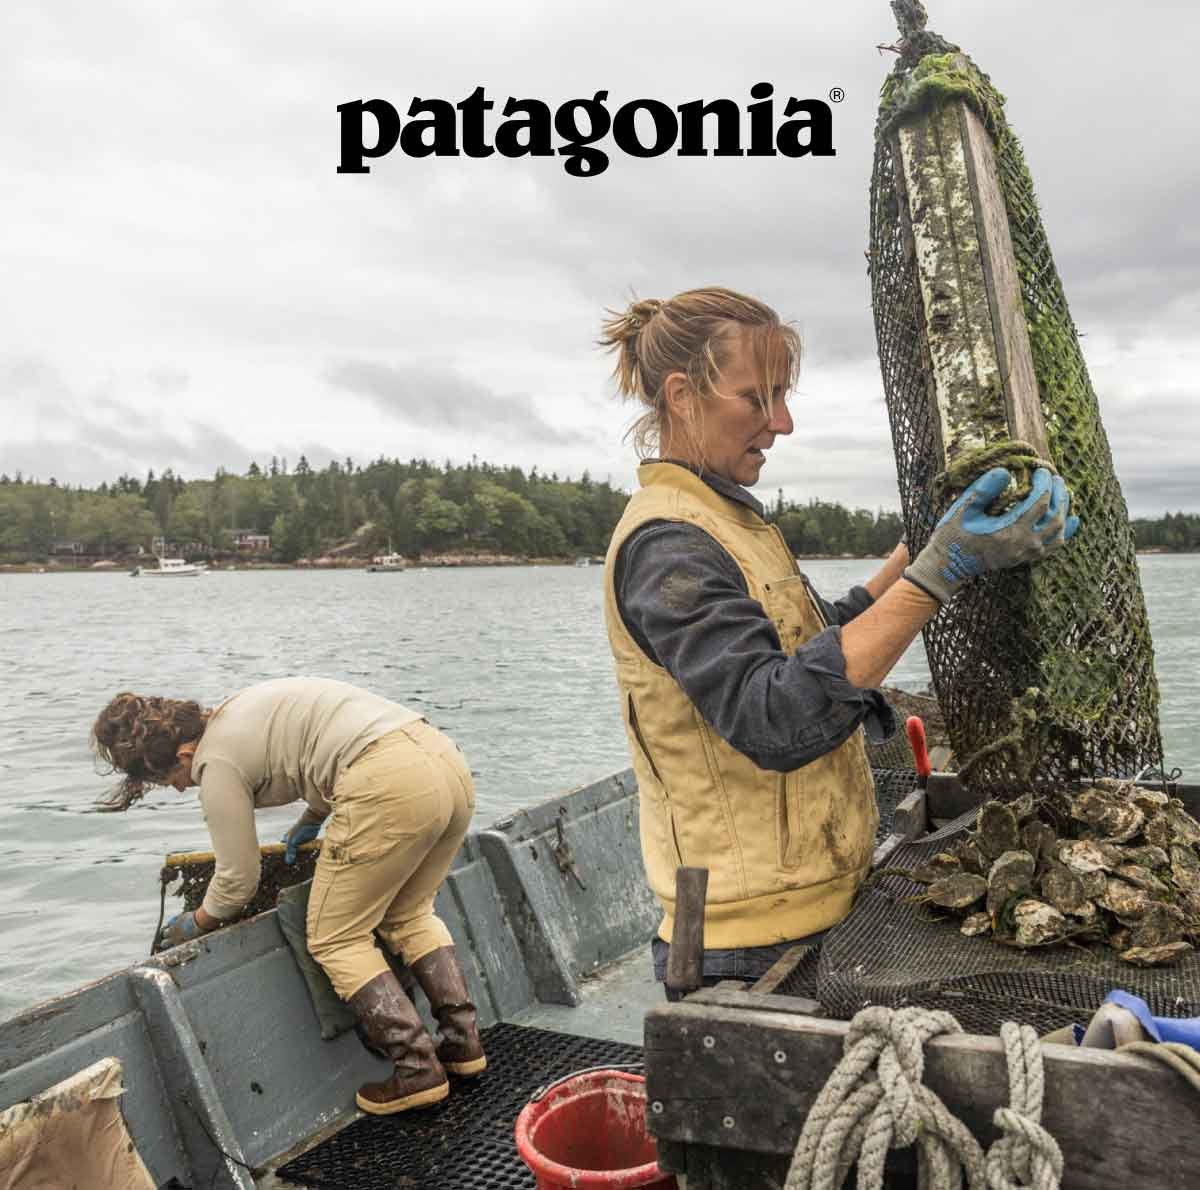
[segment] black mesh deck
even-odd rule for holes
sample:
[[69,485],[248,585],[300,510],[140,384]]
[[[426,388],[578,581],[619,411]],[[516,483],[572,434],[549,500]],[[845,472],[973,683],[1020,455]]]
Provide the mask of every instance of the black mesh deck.
[[488,1071],[474,1079],[452,1079],[451,1097],[433,1109],[359,1120],[276,1171],[280,1177],[295,1184],[337,1190],[530,1190],[536,1181],[517,1153],[513,1133],[516,1117],[536,1089],[565,1075],[591,1067],[641,1062],[643,1050],[638,1046],[500,1023],[481,1033],[488,1058]]

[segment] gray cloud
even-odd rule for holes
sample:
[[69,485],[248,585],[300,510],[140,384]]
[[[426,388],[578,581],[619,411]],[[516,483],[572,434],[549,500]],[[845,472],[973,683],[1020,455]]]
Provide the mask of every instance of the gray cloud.
[[529,444],[560,446],[587,441],[587,436],[577,431],[559,429],[542,418],[530,396],[523,394],[499,394],[453,371],[418,365],[387,365],[365,360],[345,360],[329,368],[328,379],[334,386],[366,398],[387,415],[413,425],[437,424],[449,431],[478,430],[482,427],[506,439],[518,438]]
[[[22,300],[6,313],[6,339],[37,358],[0,372],[0,404],[13,411],[0,447],[0,468],[18,455],[38,474],[66,466],[90,483],[162,455],[198,472],[277,454],[479,456],[632,479],[633,459],[619,437],[624,415],[608,397],[608,361],[593,348],[601,313],[631,290],[659,298],[698,284],[721,283],[761,295],[802,328],[808,351],[801,385],[821,394],[821,408],[771,460],[800,494],[895,505],[864,263],[875,102],[891,60],[874,49],[896,35],[886,3],[832,5],[817,11],[773,0],[733,8],[664,0],[649,13],[602,0],[555,6],[453,0],[404,15],[383,0],[358,0],[298,14],[276,0],[249,7],[222,0],[191,13],[185,40],[175,12],[146,0],[116,6],[46,6],[19,0],[0,13],[0,104],[23,115],[0,128],[8,181],[6,283]],[[1188,154],[1200,83],[1190,58],[1200,14],[1184,4],[1151,6],[1138,22],[1136,54],[1129,51],[1127,6],[1114,0],[1011,0],[1003,7],[939,0],[930,24],[966,48],[1008,96],[1008,115],[1023,143],[1073,315],[1081,329],[1122,475],[1139,500],[1200,507],[1176,469],[1175,442],[1196,434],[1196,417],[1167,399],[1184,385],[1200,345],[1200,240],[1190,219],[1200,171]],[[610,110],[631,97],[748,99],[750,85],[772,81],[778,100],[846,92],[833,114],[837,157],[817,160],[619,157],[596,180],[569,179],[559,159],[384,158],[367,177],[337,176],[337,104],[358,97],[460,99],[482,84],[494,101],[531,95],[552,104],[607,88]],[[1136,415],[1104,396],[1128,379],[1109,347],[1133,347],[1150,336],[1178,381],[1147,392]],[[849,401],[830,383],[852,370],[858,387]]]

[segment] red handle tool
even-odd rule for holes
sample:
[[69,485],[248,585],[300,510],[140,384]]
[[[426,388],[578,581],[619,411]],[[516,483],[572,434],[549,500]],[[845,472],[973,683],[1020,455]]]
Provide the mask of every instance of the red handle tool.
[[920,717],[913,715],[906,720],[905,729],[913,754],[914,764],[919,780],[919,787],[924,788],[932,771],[932,766],[927,748],[925,732],[923,722]]

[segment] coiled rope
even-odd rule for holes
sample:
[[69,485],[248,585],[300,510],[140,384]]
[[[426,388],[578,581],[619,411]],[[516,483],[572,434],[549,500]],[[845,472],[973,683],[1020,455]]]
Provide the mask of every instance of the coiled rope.
[[971,1190],[1057,1190],[1062,1175],[1062,1150],[1040,1123],[1044,1090],[1041,1049],[1033,1028],[1007,1023],[1001,1029],[1009,1075],[1011,1106],[997,1109],[993,1120],[1003,1133],[986,1155],[972,1134],[923,1083],[925,1043],[938,1035],[963,1033],[952,1014],[913,1007],[894,1009],[878,1006],[862,1010],[854,1017],[844,1042],[844,1055],[812,1106],[793,1156],[783,1190],[839,1190],[852,1164],[857,1163],[857,1190],[882,1190],[887,1151],[917,1145],[920,1190],[960,1190],[964,1175]]

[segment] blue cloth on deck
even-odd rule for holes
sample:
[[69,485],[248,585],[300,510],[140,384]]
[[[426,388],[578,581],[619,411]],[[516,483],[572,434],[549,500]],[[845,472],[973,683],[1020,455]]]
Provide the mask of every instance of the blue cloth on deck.
[[[1122,990],[1112,990],[1104,1002],[1115,1004],[1126,1009],[1134,1014],[1145,1031],[1156,1042],[1174,1042],[1183,1044],[1200,1051],[1200,1018],[1170,1018],[1152,1016],[1146,1001]],[[1077,1024],[1074,1028],[1076,1045],[1080,1043],[1086,1028]]]

